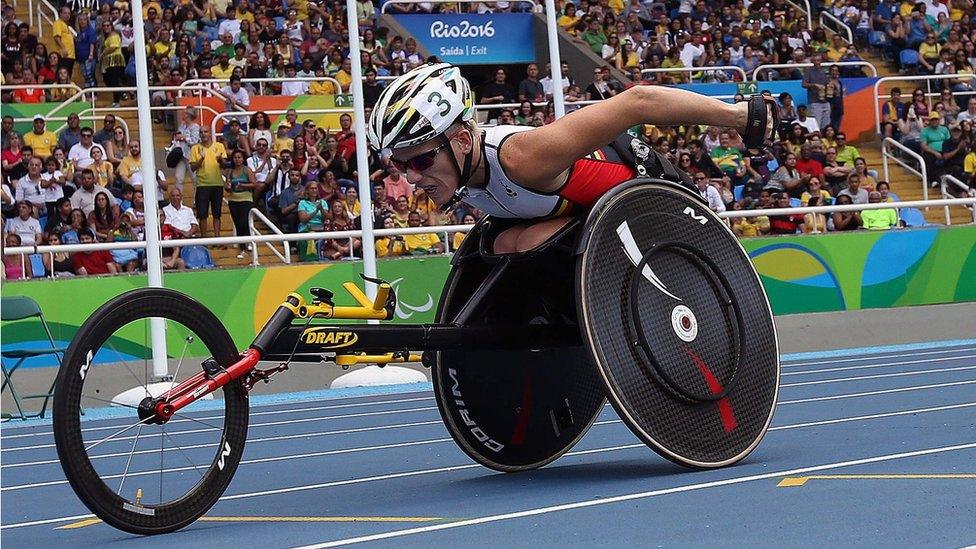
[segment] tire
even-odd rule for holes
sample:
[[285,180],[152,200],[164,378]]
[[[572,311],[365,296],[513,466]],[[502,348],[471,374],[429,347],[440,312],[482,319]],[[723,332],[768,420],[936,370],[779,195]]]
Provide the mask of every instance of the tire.
[[[180,323],[195,334],[220,366],[227,367],[239,357],[232,339],[215,315],[200,303],[181,293],[166,289],[149,288],[135,290],[116,297],[101,307],[82,325],[67,350],[57,378],[53,407],[53,428],[58,455],[65,474],[72,488],[85,505],[103,521],[126,532],[145,535],[172,532],[192,523],[214,505],[228,486],[239,464],[245,444],[248,422],[248,396],[240,380],[223,386],[223,427],[213,460],[207,465],[208,449],[197,471],[201,478],[187,492],[172,501],[163,501],[162,448],[160,452],[160,505],[152,505],[128,500],[109,487],[94,466],[87,450],[81,423],[83,390],[93,353],[99,352],[113,334],[134,321],[157,317]],[[126,424],[140,422],[134,409]],[[139,441],[137,436],[132,446],[133,453]],[[169,436],[164,430],[160,437]]]

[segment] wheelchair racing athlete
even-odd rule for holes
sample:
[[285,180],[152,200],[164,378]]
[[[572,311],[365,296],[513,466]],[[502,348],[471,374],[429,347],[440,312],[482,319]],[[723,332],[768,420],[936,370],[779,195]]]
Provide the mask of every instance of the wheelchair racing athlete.
[[543,243],[569,221],[573,212],[590,208],[607,190],[634,177],[670,175],[669,179],[681,182],[687,179],[642,141],[624,133],[637,124],[671,125],[702,124],[734,128],[742,132],[745,145],[752,150],[765,144],[777,126],[777,108],[770,97],[754,96],[748,101],[732,104],[681,89],[661,86],[635,86],[603,102],[587,106],[543,127],[501,126],[479,129],[474,120],[474,95],[457,67],[444,63],[432,63],[413,69],[389,84],[382,92],[371,114],[367,130],[370,146],[399,168],[410,183],[423,189],[437,205],[446,209],[460,201],[496,217],[532,220],[503,230],[494,241],[494,254],[528,251]]

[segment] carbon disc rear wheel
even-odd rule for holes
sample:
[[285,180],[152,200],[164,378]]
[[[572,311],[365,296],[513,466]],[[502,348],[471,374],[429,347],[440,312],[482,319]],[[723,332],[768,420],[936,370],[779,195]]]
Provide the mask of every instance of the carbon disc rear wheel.
[[775,328],[765,292],[747,254],[721,219],[685,191],[641,181],[626,186],[596,205],[589,221],[590,235],[578,263],[580,316],[593,358],[615,409],[631,430],[652,449],[671,461],[693,468],[712,468],[730,465],[746,457],[758,445],[767,430],[775,408],[780,370]]

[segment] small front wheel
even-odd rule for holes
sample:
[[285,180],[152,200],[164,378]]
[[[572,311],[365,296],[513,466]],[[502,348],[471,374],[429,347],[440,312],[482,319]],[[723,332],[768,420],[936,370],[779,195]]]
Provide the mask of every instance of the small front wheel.
[[[156,423],[153,417],[139,416],[139,400],[156,396],[201,371],[202,363],[211,358],[223,368],[233,364],[239,356],[231,337],[214,314],[196,300],[173,290],[146,288],[120,295],[99,308],[81,327],[66,352],[58,377],[54,401],[53,429],[59,458],[69,483],[83,503],[102,520],[118,529],[137,534],[156,534],[174,531],[192,523],[216,503],[230,482],[243,454],[248,422],[248,397],[239,380],[181,410],[166,423]],[[153,383],[152,341],[153,318],[159,319],[164,332],[168,373],[172,380]]]

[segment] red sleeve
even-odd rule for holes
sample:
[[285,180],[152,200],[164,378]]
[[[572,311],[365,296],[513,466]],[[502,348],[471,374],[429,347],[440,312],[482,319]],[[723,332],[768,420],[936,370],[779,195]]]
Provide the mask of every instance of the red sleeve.
[[583,158],[575,162],[567,182],[559,192],[560,196],[584,207],[590,207],[604,194],[610,189],[623,182],[634,178],[636,174],[633,168],[627,165],[589,158]]

